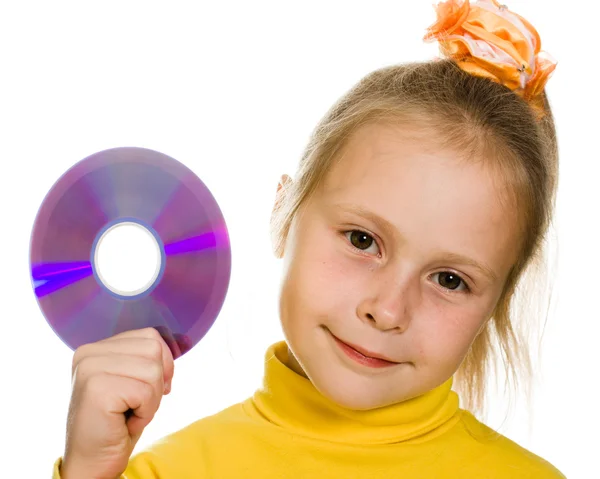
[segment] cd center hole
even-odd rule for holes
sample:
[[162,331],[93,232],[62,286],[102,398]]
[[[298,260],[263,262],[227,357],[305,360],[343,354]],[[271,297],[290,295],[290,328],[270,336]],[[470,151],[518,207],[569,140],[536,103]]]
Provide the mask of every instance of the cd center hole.
[[152,286],[159,274],[161,267],[161,254],[159,245],[153,234],[146,228],[136,223],[130,222],[122,222],[111,227],[102,235],[97,244],[94,256],[94,264],[97,275],[104,285],[112,292],[124,296],[134,296],[142,293]]

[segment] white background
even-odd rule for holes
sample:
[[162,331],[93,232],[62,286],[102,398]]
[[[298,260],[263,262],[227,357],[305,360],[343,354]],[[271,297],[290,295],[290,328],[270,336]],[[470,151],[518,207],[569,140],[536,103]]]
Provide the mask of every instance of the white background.
[[[226,302],[216,323],[204,340],[177,363],[172,391],[138,444],[138,449],[195,420],[247,397],[261,383],[264,348],[282,337],[276,313],[280,263],[271,255],[268,222],[278,180],[283,173],[292,174],[312,128],[333,102],[364,75],[374,69],[394,63],[433,58],[438,46],[421,42],[425,28],[435,20],[433,1],[303,1],[135,2],[125,0],[97,2],[3,2],[0,11],[0,244],[1,260],[0,289],[2,330],[0,400],[0,477],[49,478],[54,460],[63,453],[72,353],[54,334],[37,306],[30,283],[28,260],[31,227],[39,206],[54,182],[74,163],[99,150],[119,146],[140,146],[159,150],[185,163],[207,184],[220,204],[229,226],[233,253],[232,279]],[[593,2],[560,3],[537,0],[513,0],[508,6],[538,27],[544,48],[560,62],[547,87],[557,120],[561,158],[557,224],[559,252],[555,305],[546,328],[531,428],[523,426],[524,408],[504,423],[504,400],[496,398],[488,424],[554,464],[571,479],[592,477],[597,471],[600,422],[597,399],[600,323],[598,308],[598,177],[600,173],[597,122],[600,100],[593,89],[598,78],[595,43],[599,7]]]

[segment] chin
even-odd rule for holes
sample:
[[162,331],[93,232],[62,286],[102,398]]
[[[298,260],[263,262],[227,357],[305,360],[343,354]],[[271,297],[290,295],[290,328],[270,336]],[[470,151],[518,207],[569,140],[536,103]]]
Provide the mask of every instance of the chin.
[[389,381],[394,379],[383,377],[364,376],[338,365],[334,367],[325,367],[317,365],[313,372],[308,366],[307,374],[316,389],[325,397],[342,407],[355,410],[364,410],[380,408],[406,400],[410,397],[402,391],[389,391]]
[[[371,371],[367,368],[363,371],[362,366],[347,364],[338,357],[335,352],[323,345],[324,347],[318,349],[316,354],[309,354],[303,358],[303,365],[305,373],[316,389],[325,397],[342,407],[354,410],[364,410],[373,409],[393,404],[409,398],[409,391],[402,391],[400,385],[406,384],[405,371],[380,370],[375,369]],[[396,390],[390,391],[390,382],[397,385]],[[406,368],[408,365],[399,365],[392,368]]]
[[344,374],[337,372],[333,374],[323,374],[325,371],[321,371],[314,375],[309,375],[309,378],[318,391],[330,400],[342,407],[353,410],[369,410],[399,402],[403,398],[391,398],[386,395],[378,394],[377,388],[372,387],[374,379],[364,378],[359,379],[348,377],[348,373]]

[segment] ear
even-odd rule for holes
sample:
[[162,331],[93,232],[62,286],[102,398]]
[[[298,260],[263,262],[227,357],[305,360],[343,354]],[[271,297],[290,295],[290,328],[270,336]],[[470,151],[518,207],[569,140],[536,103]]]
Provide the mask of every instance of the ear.
[[[271,216],[271,222],[272,224],[275,217],[275,213],[277,209],[281,204],[283,200],[288,193],[292,180],[287,174],[283,174],[278,184],[276,192],[276,196]],[[275,249],[276,242],[274,236],[272,236],[272,246],[274,254],[280,259],[283,255],[283,251],[278,253]]]

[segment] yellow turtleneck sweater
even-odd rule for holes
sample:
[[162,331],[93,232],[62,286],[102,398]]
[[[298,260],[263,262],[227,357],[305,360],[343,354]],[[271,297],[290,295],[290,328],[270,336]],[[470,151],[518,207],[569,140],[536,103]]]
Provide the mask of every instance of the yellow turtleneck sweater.
[[[549,463],[488,428],[467,412],[459,408],[457,394],[451,390],[452,379],[423,396],[391,406],[369,411],[352,411],[340,407],[321,395],[307,379],[288,368],[288,354],[286,342],[280,342],[271,346],[266,353],[264,384],[253,396],[212,416],[202,419],[167,437],[132,458],[121,479],[309,479],[448,479],[526,479],[565,479],[564,475]],[[54,479],[60,479],[58,458],[54,468]]]

